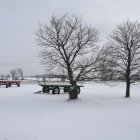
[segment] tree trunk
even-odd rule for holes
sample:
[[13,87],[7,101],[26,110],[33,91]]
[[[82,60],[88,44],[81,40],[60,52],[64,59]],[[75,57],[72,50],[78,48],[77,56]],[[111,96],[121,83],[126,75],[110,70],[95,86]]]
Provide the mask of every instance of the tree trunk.
[[72,85],[72,86],[69,91],[69,100],[76,100],[78,97],[78,90],[76,85],[76,81],[73,81],[71,85]]
[[77,87],[71,87],[69,91],[69,100],[76,100],[78,98]]
[[73,73],[69,67],[68,72],[68,74],[70,82],[70,83],[72,86],[69,91],[69,100],[76,100],[78,98],[78,94],[77,89],[76,82],[73,77]]
[[126,96],[124,97],[129,98],[130,96],[130,82],[126,82]]
[[129,48],[128,53],[129,51],[128,56],[128,64],[126,74],[126,97],[125,95],[126,98],[130,97],[130,74],[131,70],[130,72],[131,60],[131,53]]

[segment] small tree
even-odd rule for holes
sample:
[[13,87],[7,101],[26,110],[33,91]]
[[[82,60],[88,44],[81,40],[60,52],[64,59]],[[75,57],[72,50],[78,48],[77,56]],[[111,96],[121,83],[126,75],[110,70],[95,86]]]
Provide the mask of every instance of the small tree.
[[10,74],[7,74],[6,77],[7,81],[10,77]]
[[10,71],[11,76],[13,80],[15,80],[17,76],[17,71],[14,69]]
[[39,29],[36,35],[37,35],[37,40],[38,44],[42,47],[40,54],[42,61],[43,64],[48,66],[51,69],[55,69],[60,70],[59,71],[63,69],[65,73],[67,73],[70,83],[72,86],[76,86],[76,81],[82,77],[87,77],[91,76],[92,73],[95,68],[95,64],[97,60],[97,57],[95,57],[95,52],[96,54],[97,50],[96,44],[98,40],[98,33],[96,29],[90,26],[83,24],[82,25],[81,19],[78,18],[74,16],[71,17],[67,15],[66,15],[62,17],[60,17],[52,16],[48,24],[44,25],[40,25]]
[[20,68],[17,69],[18,77],[21,77],[22,80],[24,80],[24,77],[23,70]]
[[3,74],[1,74],[1,80],[4,80],[5,79],[5,75]]
[[117,70],[121,76],[122,78],[126,83],[126,96],[124,97],[130,97],[130,85],[135,82],[135,77],[140,74],[140,25],[137,21],[135,22],[127,21],[122,24],[118,25],[114,31],[112,33],[111,38],[109,44],[108,44],[111,49],[112,58],[116,61],[117,65]]

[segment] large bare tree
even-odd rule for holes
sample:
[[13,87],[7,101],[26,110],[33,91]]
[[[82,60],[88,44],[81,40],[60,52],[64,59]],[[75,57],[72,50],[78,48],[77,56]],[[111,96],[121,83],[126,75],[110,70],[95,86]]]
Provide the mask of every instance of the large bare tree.
[[124,97],[130,97],[130,88],[131,84],[135,82],[135,77],[137,77],[140,73],[140,22],[139,24],[136,20],[135,22],[128,21],[125,22],[117,26],[115,30],[112,33],[111,38],[109,43],[110,51],[112,55],[112,58],[116,61],[117,65],[117,70],[121,75],[126,83],[126,96]]
[[42,59],[42,63],[49,67],[51,69],[63,70],[63,72],[66,72],[68,76],[71,85],[75,86],[77,80],[84,77],[84,78],[89,77],[89,75],[93,73],[93,71],[95,68],[95,64],[98,58],[95,54],[97,50],[97,46],[96,44],[98,40],[98,33],[96,29],[92,27],[82,23],[81,19],[75,16],[72,16],[66,15],[62,17],[54,16],[52,16],[48,23],[44,25],[40,25],[39,29],[37,32],[37,40],[38,44],[42,47],[40,54],[40,55]]

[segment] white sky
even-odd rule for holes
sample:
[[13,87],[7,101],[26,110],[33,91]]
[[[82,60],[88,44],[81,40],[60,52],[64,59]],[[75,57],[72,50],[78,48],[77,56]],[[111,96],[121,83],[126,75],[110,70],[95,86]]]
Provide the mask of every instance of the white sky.
[[46,23],[48,19],[51,15],[55,14],[60,16],[66,13],[76,15],[82,17],[83,21],[93,26],[98,29],[101,35],[101,39],[104,40],[106,36],[110,34],[112,29],[114,29],[115,25],[128,19],[133,20],[138,20],[139,22],[140,16],[140,7],[139,9],[140,1],[138,0],[81,0],[0,0],[0,74],[7,74],[12,69],[18,68],[22,68],[25,74],[39,74],[44,73],[44,67],[40,65],[40,59],[38,56],[38,52],[39,46],[36,45],[35,38],[35,31],[37,31],[39,23]]

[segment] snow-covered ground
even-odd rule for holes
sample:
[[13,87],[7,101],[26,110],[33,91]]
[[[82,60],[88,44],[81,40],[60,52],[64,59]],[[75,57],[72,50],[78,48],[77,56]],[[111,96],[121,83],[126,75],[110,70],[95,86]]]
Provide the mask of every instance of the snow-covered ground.
[[92,83],[85,84],[77,101],[73,101],[67,102],[68,94],[63,93],[62,91],[60,95],[44,94],[32,94],[35,92],[41,90],[41,87],[36,84],[25,84],[18,88],[15,86],[7,89],[3,86],[0,87],[0,140],[140,140],[140,85],[133,85],[131,92],[131,98],[129,99],[124,98],[125,94],[125,85],[123,84],[114,85],[106,84],[99,84],[90,82]]

